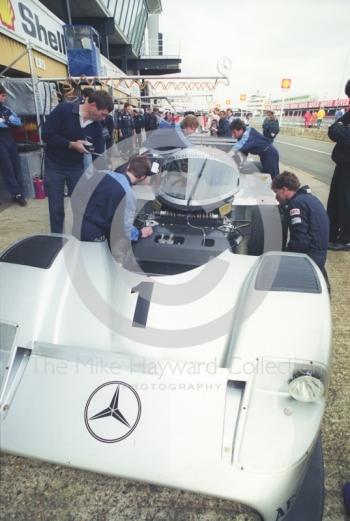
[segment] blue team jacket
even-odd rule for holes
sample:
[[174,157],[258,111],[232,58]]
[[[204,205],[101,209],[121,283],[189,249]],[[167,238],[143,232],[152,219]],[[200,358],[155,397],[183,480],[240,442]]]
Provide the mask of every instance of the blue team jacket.
[[124,111],[117,113],[116,120],[116,127],[120,132],[121,130],[122,138],[124,139],[132,136],[134,128],[135,128],[134,119],[130,114]]
[[20,118],[16,114],[15,112],[10,109],[4,104],[0,103],[0,119],[4,120],[0,122],[0,140],[9,140],[13,141],[12,132],[11,127],[16,127],[21,126],[22,123]]
[[109,240],[111,237],[111,229],[113,232],[113,239],[121,237],[127,238],[131,241],[136,241],[139,237],[140,231],[133,225],[136,209],[136,200],[129,177],[125,174],[111,171],[107,171],[99,183],[90,198],[84,213],[82,222],[80,239],[84,241],[94,241],[97,239],[105,238]]
[[271,141],[255,129],[251,127],[248,127],[240,139],[233,147],[233,151],[236,152],[240,151],[248,155],[250,153],[259,155],[263,168],[263,172],[269,173],[273,178],[279,174],[279,154],[277,149],[272,145]]
[[79,167],[84,165],[84,155],[74,150],[68,148],[69,142],[79,140],[87,140],[94,145],[95,152],[101,155],[104,151],[104,139],[102,133],[102,125],[98,122],[94,122],[82,129],[80,125],[79,112],[79,103],[63,102],[56,107],[47,118],[43,129],[42,136],[43,140],[47,143],[46,151],[46,155],[50,160],[59,165],[66,166],[75,166]]
[[325,209],[319,199],[312,194],[308,186],[302,186],[288,202],[284,209],[290,235],[290,239],[285,250],[292,252],[303,253],[307,253],[322,270],[325,264],[329,237],[329,220]]

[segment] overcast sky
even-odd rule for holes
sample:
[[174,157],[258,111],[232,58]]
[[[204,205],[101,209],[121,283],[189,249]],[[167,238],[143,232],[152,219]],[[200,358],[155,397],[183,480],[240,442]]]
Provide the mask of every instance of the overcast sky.
[[350,0],[162,0],[163,11],[160,17],[160,31],[164,33],[165,51],[168,40],[172,47],[179,43],[182,62],[182,75],[206,75],[217,74],[217,61],[224,55],[232,60],[229,88],[220,88],[215,97],[221,100],[230,98],[233,106],[237,104],[241,93],[252,94],[258,90],[275,98],[281,95],[280,84],[282,78],[292,78],[291,96],[307,94],[316,95],[323,99],[328,98],[344,97],[344,83],[350,76]]

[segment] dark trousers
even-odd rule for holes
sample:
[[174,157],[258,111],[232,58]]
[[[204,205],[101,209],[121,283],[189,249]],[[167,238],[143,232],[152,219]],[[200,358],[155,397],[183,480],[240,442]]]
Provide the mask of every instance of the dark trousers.
[[13,135],[0,136],[0,168],[2,172],[7,189],[12,197],[22,192],[20,180],[20,161],[17,146],[12,136]]
[[336,165],[331,184],[327,207],[327,211],[330,221],[330,241],[333,242],[341,241],[346,243],[350,241],[350,164],[346,165]]
[[279,175],[279,154],[277,150],[274,146],[271,145],[260,154],[260,158],[262,165],[264,173],[268,173],[271,175],[272,179],[278,175]]
[[69,197],[71,195],[84,170],[84,166],[64,166],[56,164],[46,157],[45,162],[45,189],[48,197],[50,221],[50,228],[52,233],[63,233],[64,217],[64,186],[67,185]]

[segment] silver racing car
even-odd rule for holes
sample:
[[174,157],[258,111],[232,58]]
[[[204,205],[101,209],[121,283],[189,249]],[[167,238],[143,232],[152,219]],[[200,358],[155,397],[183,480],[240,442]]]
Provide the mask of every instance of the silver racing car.
[[18,242],[2,253],[0,260],[1,448],[12,453],[89,470],[226,498],[251,506],[266,521],[319,521],[322,516],[323,473],[319,435],[324,410],[331,355],[331,331],[329,299],[326,284],[319,269],[307,255],[281,252],[283,236],[278,208],[269,187],[270,177],[262,172],[241,173],[234,160],[222,151],[196,147],[162,155],[159,172],[148,187],[138,187],[139,206],[135,224],[153,226],[153,236],[128,245],[120,255],[112,255],[113,245],[106,242],[82,242],[72,235],[34,235]]

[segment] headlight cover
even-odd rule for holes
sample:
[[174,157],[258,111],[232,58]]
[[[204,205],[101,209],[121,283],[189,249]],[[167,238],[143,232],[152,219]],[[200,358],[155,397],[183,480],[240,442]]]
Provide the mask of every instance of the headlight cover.
[[316,402],[320,400],[325,394],[325,387],[323,383],[320,378],[315,376],[311,374],[297,374],[290,382],[288,388],[289,393],[291,397],[298,401],[303,402]]

